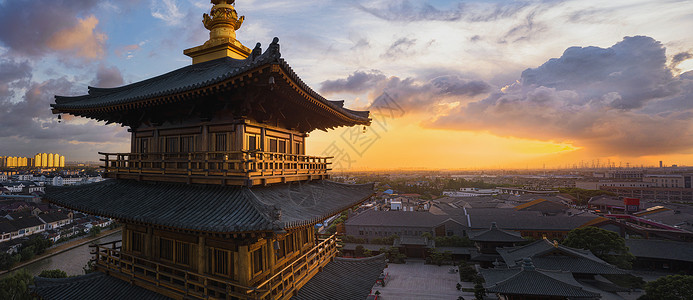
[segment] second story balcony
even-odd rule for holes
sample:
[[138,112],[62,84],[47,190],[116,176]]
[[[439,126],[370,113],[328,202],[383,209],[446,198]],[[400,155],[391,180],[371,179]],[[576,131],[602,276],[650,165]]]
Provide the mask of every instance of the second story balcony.
[[149,181],[179,182],[183,183],[196,184],[238,185],[248,186],[328,178],[331,157],[321,157],[293,154],[253,151],[226,151],[222,152],[159,153],[101,153],[105,177]]

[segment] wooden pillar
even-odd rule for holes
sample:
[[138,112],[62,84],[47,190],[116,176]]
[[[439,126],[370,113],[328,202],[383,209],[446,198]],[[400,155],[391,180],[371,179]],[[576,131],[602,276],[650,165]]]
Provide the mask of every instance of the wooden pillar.
[[144,240],[144,252],[146,258],[154,257],[154,252],[155,238],[153,234],[153,228],[151,227],[147,227],[147,229]]
[[197,147],[198,151],[201,152],[205,152],[209,151],[210,147],[209,127],[208,125],[203,125],[202,128],[202,132],[201,137],[202,135],[201,145]]
[[242,124],[237,124],[235,127],[235,141],[232,149],[230,150],[235,151],[246,150],[248,149],[247,144],[246,146],[244,142],[245,140],[245,124],[240,123]]
[[248,245],[243,245],[238,247],[238,261],[235,265],[237,269],[237,278],[240,284],[244,285],[248,285],[251,279],[252,273],[252,267],[250,254]]
[[263,127],[261,127],[261,133],[260,144],[260,148],[262,152],[267,152],[270,150],[265,147],[266,129]]
[[267,257],[266,261],[267,261],[269,269],[271,274],[274,275],[275,273],[274,267],[276,263],[276,258],[275,251],[272,238],[266,238],[266,245],[267,252],[266,250]]
[[136,145],[137,141],[136,138],[136,130],[132,130],[131,133],[131,148],[130,152],[133,153],[135,153],[137,151],[136,149]]
[[132,250],[130,238],[131,237],[130,230],[126,224],[125,227],[122,231],[122,235],[121,250],[124,251],[129,252]]
[[[205,252],[205,237],[203,236],[199,236],[198,238],[197,253],[197,269],[199,274],[205,274],[206,268],[207,270],[206,264],[205,266],[207,260],[205,259],[207,256]],[[233,260],[233,256],[229,259]]]
[[150,148],[152,153],[153,151],[154,153],[158,152],[163,152],[163,150],[161,149],[159,149],[161,143],[159,139],[159,129],[154,129],[153,131],[152,140],[152,144]]

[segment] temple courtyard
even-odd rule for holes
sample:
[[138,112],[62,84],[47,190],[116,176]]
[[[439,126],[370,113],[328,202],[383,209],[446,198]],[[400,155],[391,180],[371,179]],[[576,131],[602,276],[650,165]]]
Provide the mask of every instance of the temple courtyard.
[[[424,264],[424,260],[408,259],[406,264],[396,264],[390,263],[384,272],[388,277],[384,287],[379,284],[374,285],[372,292],[380,291],[380,299],[386,300],[391,299],[409,300],[428,299],[457,299],[460,295],[467,299],[474,299],[473,293],[460,291],[456,290],[456,285],[459,281],[459,273],[449,271],[456,267],[449,265],[438,266]],[[473,283],[460,282],[463,288],[473,288]]]

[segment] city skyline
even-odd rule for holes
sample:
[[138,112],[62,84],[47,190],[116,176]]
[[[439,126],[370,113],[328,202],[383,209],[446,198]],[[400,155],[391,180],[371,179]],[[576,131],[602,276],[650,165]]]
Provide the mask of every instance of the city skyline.
[[[307,142],[308,154],[334,156],[341,167],[353,169],[418,168],[434,169],[556,167],[581,161],[601,160],[651,166],[662,160],[668,164],[692,165],[693,72],[693,39],[685,33],[693,22],[688,14],[693,4],[681,1],[616,1],[605,4],[594,1],[422,1],[306,1],[299,3],[288,1],[259,2],[238,0],[235,8],[247,19],[238,32],[238,39],[251,49],[259,41],[265,48],[275,35],[281,39],[282,52],[306,83],[329,99],[344,99],[346,107],[356,109],[371,108],[373,123],[367,130],[338,128],[331,133],[313,132]],[[156,76],[190,64],[181,51],[200,44],[209,37],[200,20],[210,9],[209,1],[182,1],[166,0],[117,2],[0,1],[0,99],[6,109],[0,110],[0,154],[23,157],[39,148],[55,153],[64,153],[74,161],[98,161],[97,152],[128,152],[130,135],[124,128],[66,116],[61,122],[48,109],[54,95],[82,95],[89,86],[114,87]]]

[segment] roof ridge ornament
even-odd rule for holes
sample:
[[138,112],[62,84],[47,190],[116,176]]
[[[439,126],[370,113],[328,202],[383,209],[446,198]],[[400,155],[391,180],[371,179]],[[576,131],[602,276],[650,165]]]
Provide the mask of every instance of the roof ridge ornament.
[[236,39],[236,30],[239,30],[245,19],[243,15],[239,17],[237,12],[233,5],[236,0],[212,0],[211,3],[215,5],[210,9],[209,14],[204,13],[202,22],[205,28],[209,30],[209,39],[203,45],[184,50],[184,54],[193,58],[193,64],[204,62],[225,57],[237,59],[245,59],[250,55],[251,50]]

